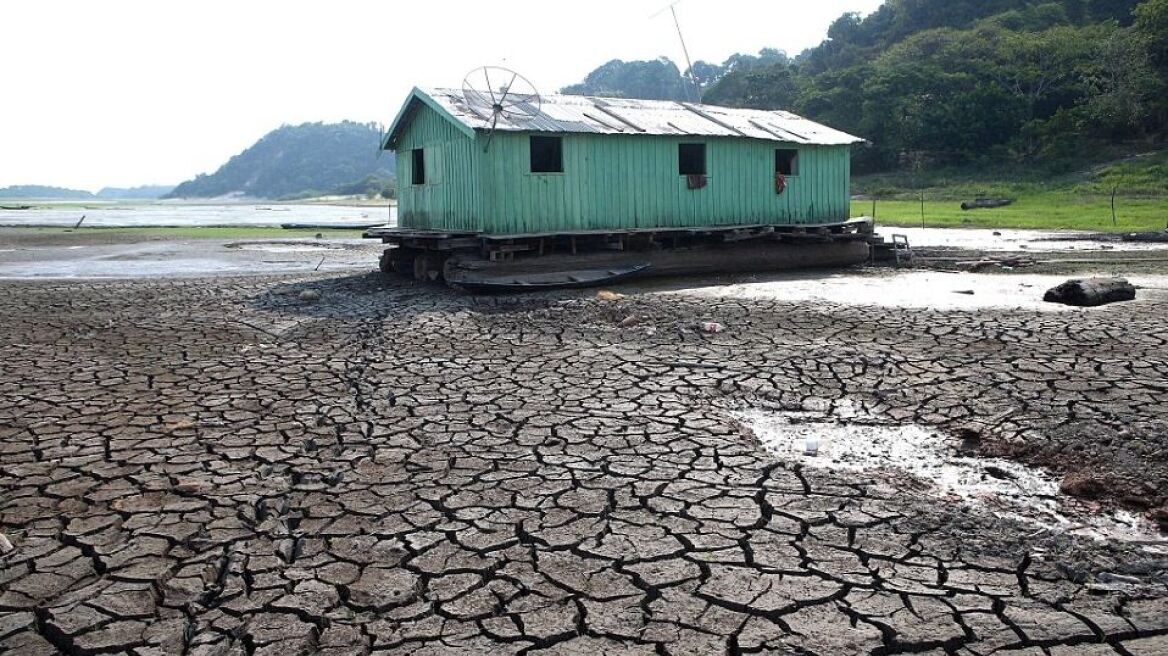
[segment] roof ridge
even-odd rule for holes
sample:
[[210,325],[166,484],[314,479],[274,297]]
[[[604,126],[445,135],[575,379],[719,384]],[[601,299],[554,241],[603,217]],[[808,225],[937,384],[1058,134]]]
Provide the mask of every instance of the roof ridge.
[[784,110],[771,110],[740,108],[680,100],[651,100],[556,93],[541,96],[540,112],[534,115],[512,114],[486,117],[470,107],[461,89],[441,88],[415,88],[391,128],[391,137],[385,143],[391,148],[420,106],[429,106],[470,138],[484,131],[574,134],[684,136],[703,138],[745,138],[786,144],[836,146],[850,145],[864,140]]

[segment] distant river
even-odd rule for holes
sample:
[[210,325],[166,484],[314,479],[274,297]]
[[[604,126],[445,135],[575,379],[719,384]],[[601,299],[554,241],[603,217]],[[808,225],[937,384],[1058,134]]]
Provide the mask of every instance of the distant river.
[[[396,208],[377,207],[294,204],[233,204],[211,205],[162,202],[145,204],[57,203],[24,202],[34,207],[26,210],[0,210],[0,227],[72,227],[84,216],[83,227],[277,226],[285,223],[338,224],[365,223],[396,223]],[[20,201],[2,200],[0,205],[20,205]]]

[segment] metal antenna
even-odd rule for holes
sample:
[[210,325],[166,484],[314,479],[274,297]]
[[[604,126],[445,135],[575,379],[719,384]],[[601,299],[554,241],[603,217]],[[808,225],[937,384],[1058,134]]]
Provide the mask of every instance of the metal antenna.
[[684,38],[679,22],[676,11],[676,6],[683,0],[674,0],[674,1],[651,16],[650,19],[664,13],[667,8],[671,13],[687,65],[687,72],[695,96],[694,101],[700,103],[700,89],[694,75],[692,62]]

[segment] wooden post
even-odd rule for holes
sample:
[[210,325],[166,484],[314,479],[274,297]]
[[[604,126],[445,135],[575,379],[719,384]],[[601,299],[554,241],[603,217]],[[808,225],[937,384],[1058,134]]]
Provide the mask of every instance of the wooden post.
[[872,199],[872,211],[871,215],[873,219],[875,219],[877,211],[876,206],[876,196],[877,195],[873,194]]
[[1112,190],[1110,202],[1113,225],[1113,227],[1117,225],[1116,204],[1116,196],[1118,188],[1118,185],[1115,185]]
[[921,228],[925,227],[925,207],[924,194],[922,190],[920,193],[920,199],[921,221]]

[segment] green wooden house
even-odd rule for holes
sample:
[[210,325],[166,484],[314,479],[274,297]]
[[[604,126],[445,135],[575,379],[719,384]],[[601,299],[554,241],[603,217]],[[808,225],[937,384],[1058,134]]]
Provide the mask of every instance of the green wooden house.
[[410,229],[477,233],[487,235],[552,234],[616,230],[662,230],[711,227],[839,224],[849,219],[850,146],[863,140],[786,112],[737,109],[686,103],[555,95],[531,100],[530,111],[520,118],[495,116],[467,102],[460,90],[412,90],[381,147],[396,152],[399,226]]

